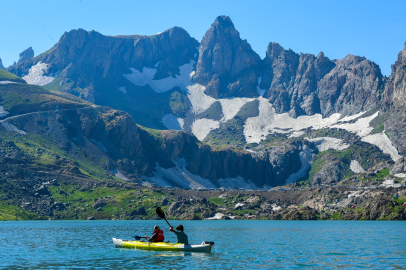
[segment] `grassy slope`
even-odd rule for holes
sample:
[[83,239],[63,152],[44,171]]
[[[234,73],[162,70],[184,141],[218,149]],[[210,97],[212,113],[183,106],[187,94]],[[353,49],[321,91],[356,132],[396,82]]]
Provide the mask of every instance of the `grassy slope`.
[[0,201],[0,221],[13,220],[34,220],[47,219],[47,218],[25,210],[20,207],[9,205],[3,201]]
[[50,92],[39,86],[24,84],[0,84],[0,106],[3,106],[5,110],[10,112],[10,116],[38,111],[74,108],[90,106],[91,105],[87,102],[67,94],[58,94]]
[[10,81],[20,83],[26,83],[23,79],[17,76],[12,73],[8,72],[7,70],[3,69],[0,68],[0,81]]

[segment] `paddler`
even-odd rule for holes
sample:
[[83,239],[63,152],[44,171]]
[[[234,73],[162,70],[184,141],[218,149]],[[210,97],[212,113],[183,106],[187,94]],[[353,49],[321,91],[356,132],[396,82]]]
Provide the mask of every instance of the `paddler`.
[[150,242],[164,242],[164,236],[163,229],[162,231],[158,225],[155,225],[154,228],[154,232],[150,238],[147,240]]
[[176,228],[176,230],[173,229],[173,226],[170,227],[170,231],[175,233],[177,237],[177,243],[180,243],[188,245],[188,236],[184,233],[184,229],[183,225],[178,225]]

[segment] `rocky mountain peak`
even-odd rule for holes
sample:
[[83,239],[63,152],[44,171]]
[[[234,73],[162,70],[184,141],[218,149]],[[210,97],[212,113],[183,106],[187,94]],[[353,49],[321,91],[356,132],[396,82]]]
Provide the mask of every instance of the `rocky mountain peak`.
[[33,58],[34,56],[34,52],[32,48],[33,47],[29,47],[29,48],[25,50],[21,53],[19,55],[20,57],[17,63],[17,64]]
[[242,96],[257,96],[256,90],[257,82],[260,72],[260,65],[261,59],[252,49],[246,40],[241,39],[239,33],[235,28],[230,18],[226,16],[218,16],[212,26],[206,33],[202,40],[199,51],[199,59],[196,68],[196,72],[193,79],[195,82],[206,86],[206,93],[217,98],[221,97]]
[[3,68],[4,70],[4,67],[2,63],[2,59],[0,57],[0,68]]
[[231,20],[230,17],[223,15],[217,17],[212,25],[212,28],[214,25],[218,25],[223,28],[234,28],[234,25]]

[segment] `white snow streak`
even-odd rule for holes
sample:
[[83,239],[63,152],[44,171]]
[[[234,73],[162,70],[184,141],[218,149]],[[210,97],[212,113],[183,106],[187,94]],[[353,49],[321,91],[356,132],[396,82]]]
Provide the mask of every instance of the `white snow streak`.
[[7,131],[11,132],[15,132],[22,135],[26,135],[26,132],[23,131],[18,129],[17,127],[6,121],[2,121],[1,124]]
[[311,150],[307,145],[303,145],[303,150],[300,154],[300,160],[302,164],[301,168],[296,172],[290,175],[286,181],[286,184],[290,184],[295,182],[306,175],[306,173],[310,168],[312,163],[313,155],[311,152]]
[[361,139],[363,141],[377,146],[383,153],[388,154],[391,156],[392,160],[396,161],[400,159],[401,157],[398,152],[397,150],[392,144],[389,138],[386,135],[384,130],[383,132],[379,134],[375,134],[366,136]]
[[42,63],[40,62],[32,66],[29,71],[28,75],[21,77],[29,84],[37,85],[42,86],[44,86],[52,82],[55,78],[53,77],[45,76],[43,75],[48,66],[46,63]]
[[117,168],[114,169],[110,171],[112,173],[118,178],[124,181],[128,181],[128,177],[127,179],[120,171],[119,172]]
[[16,83],[18,82],[8,81],[0,81],[0,84],[11,84]]
[[3,106],[0,106],[0,117],[3,117],[8,115],[9,113],[9,112],[4,110]]
[[262,76],[261,75],[258,79],[257,93],[262,97],[263,97],[266,90],[267,89],[262,89],[260,88],[260,84],[262,80]]
[[127,91],[125,86],[121,87],[119,87],[119,91],[120,91],[125,94],[127,94]]
[[361,173],[365,172],[365,171],[359,163],[359,162],[355,160],[351,160],[350,167],[351,170],[355,173]]

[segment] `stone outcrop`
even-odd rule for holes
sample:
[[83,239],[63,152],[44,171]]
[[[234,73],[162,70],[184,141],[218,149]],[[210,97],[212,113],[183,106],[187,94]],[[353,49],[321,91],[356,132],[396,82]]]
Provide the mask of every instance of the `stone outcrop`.
[[17,63],[18,64],[30,59],[34,58],[34,52],[32,48],[33,47],[29,47],[29,48],[25,50],[19,54],[19,59]]
[[390,174],[392,175],[401,174],[405,174],[406,172],[406,161],[405,157],[403,157],[396,161],[396,162],[390,170]]
[[2,64],[2,59],[0,57],[0,68],[4,69],[3,62]]
[[246,40],[241,39],[230,18],[226,16],[218,16],[212,26],[206,33],[201,42],[199,50],[199,59],[196,66],[196,72],[193,78],[193,82],[206,86],[206,93],[216,98],[222,98],[239,96],[250,97],[258,95],[256,89],[257,83],[260,73],[261,60],[257,53],[254,52]]
[[270,43],[263,61],[261,88],[266,90],[265,96],[273,103],[277,113],[289,112],[291,116],[308,115],[319,113],[326,117],[334,113],[340,113],[346,115],[354,114],[362,111],[366,111],[376,106],[380,99],[380,94],[383,84],[382,74],[378,66],[374,63],[362,57],[348,55],[344,59],[332,61],[321,52],[316,56],[309,54],[297,54],[291,50],[286,50],[276,43]]
[[334,162],[329,162],[322,166],[322,167],[313,177],[311,183],[313,185],[326,184],[330,184],[337,183],[343,179],[345,170],[344,169],[343,163],[339,161],[332,161]]

